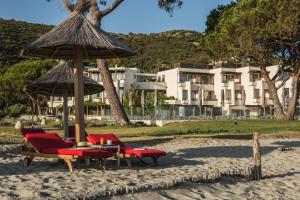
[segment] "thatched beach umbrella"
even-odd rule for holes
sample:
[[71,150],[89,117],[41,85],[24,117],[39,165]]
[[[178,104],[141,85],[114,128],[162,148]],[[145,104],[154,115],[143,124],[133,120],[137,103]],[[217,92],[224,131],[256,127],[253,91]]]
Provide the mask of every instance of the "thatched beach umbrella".
[[[44,75],[35,81],[28,85],[24,87],[24,92],[30,95],[37,95],[37,94],[45,96],[59,96],[63,97],[64,127],[64,136],[68,138],[68,128],[67,130],[68,124],[68,97],[74,97],[74,74],[70,64],[62,60],[59,64],[49,71]],[[104,87],[89,77],[83,76],[84,88],[84,95],[90,95],[104,91]]]
[[134,52],[113,38],[103,31],[95,28],[87,18],[83,14],[89,6],[78,4],[74,12],[64,21],[53,29],[48,33],[29,45],[22,51],[22,55],[42,57],[66,59],[73,59],[74,63],[75,82],[74,86],[75,96],[75,116],[76,138],[77,143],[84,142],[86,141],[85,137],[84,118],[84,100],[83,93],[84,95],[83,80],[83,68],[82,61],[83,59],[102,58],[119,58],[133,56]]

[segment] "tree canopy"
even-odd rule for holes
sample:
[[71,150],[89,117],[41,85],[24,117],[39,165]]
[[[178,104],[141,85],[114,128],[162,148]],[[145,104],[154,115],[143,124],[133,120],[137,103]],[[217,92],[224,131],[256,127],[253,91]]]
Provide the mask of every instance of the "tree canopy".
[[[296,0],[240,0],[238,3],[223,13],[214,31],[208,33],[205,37],[206,44],[211,53],[216,59],[225,60],[233,59],[235,61],[240,62],[242,61],[254,64],[260,68],[262,76],[266,82],[274,103],[275,111],[275,116],[279,119],[293,119],[298,96],[298,90],[300,75],[300,1]],[[277,90],[285,85],[284,84],[291,76],[293,85],[292,94],[289,100],[288,108],[285,115],[283,107],[278,95]],[[267,70],[267,66],[274,64],[279,66],[277,72],[271,77]],[[290,75],[286,78],[283,78],[284,71]]]
[[7,69],[5,73],[0,76],[0,113],[8,114],[9,116],[11,110],[8,108],[14,108],[22,106],[20,105],[27,106],[31,105],[30,99],[23,91],[23,87],[36,79],[45,73],[55,65],[57,61],[49,60],[43,60],[45,61],[38,60],[33,61],[24,61],[14,65]]
[[225,12],[231,8],[236,5],[236,2],[232,2],[226,5],[218,5],[218,7],[214,9],[211,10],[209,15],[207,17],[206,24],[206,28],[205,32],[208,33],[214,31],[216,26],[217,26],[224,12]]
[[286,38],[290,40],[296,36],[299,28],[299,24],[300,2],[296,0],[274,0],[270,1],[262,0],[241,0],[234,6],[224,12],[214,31],[206,36],[206,43],[212,54],[219,58],[225,58],[227,59],[232,57],[245,58],[249,58],[256,61],[260,60],[261,61],[265,60],[267,55],[269,56],[269,63],[279,56],[273,53],[281,42],[275,40],[282,40]]

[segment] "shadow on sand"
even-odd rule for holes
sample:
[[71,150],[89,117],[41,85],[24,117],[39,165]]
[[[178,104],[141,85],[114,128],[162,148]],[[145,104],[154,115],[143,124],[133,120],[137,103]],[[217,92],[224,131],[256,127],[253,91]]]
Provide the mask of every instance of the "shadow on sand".
[[300,147],[300,141],[283,141],[279,142],[275,142],[272,144],[277,145],[284,147]]

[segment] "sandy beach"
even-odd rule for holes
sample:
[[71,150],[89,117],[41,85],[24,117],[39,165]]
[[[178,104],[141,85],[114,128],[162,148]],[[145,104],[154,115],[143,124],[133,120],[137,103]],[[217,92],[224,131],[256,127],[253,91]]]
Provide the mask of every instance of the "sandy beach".
[[[224,177],[220,180],[212,183],[193,183],[186,180],[238,169],[246,169],[252,162],[252,141],[243,139],[183,138],[154,138],[142,141],[130,142],[131,146],[142,147],[147,146],[162,149],[168,152],[167,156],[159,160],[159,167],[145,166],[135,160],[133,169],[126,168],[125,163],[118,169],[115,160],[109,160],[109,169],[104,172],[97,169],[97,163],[93,163],[88,167],[84,164],[75,165],[75,173],[68,173],[65,165],[59,164],[57,160],[41,159],[35,159],[32,165],[27,168],[22,167],[20,163],[22,157],[17,155],[20,150],[20,146],[16,144],[0,144],[0,199],[84,199],[152,199],[300,199],[300,138],[263,138],[261,142],[263,173],[264,179],[260,181],[249,181],[242,178]],[[280,151],[278,147],[291,147],[290,151]],[[127,193],[127,195],[113,195],[117,193]]]

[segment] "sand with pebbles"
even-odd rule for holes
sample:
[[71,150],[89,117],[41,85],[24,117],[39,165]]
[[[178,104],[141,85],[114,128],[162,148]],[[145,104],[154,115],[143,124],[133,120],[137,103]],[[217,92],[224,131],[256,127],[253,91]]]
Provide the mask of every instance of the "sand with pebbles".
[[[236,169],[246,169],[252,162],[252,140],[244,140],[199,138],[173,139],[169,138],[158,138],[150,140],[131,143],[137,147],[150,146],[168,151],[167,156],[159,160],[159,167],[145,166],[136,161],[134,162],[135,168],[127,169],[125,165],[120,168],[116,168],[116,160],[109,161],[109,169],[104,172],[97,169],[97,163],[93,163],[88,167],[83,164],[76,164],[74,173],[68,173],[65,166],[55,160],[43,159],[35,159],[30,167],[24,169],[19,162],[23,158],[17,155],[21,146],[14,144],[1,144],[0,149],[0,199],[74,199],[78,198],[95,199],[105,198],[122,199],[240,199],[300,199],[300,140],[296,138],[276,139],[262,139],[261,144],[264,180],[258,181],[250,181],[240,178],[224,177],[220,180],[212,183],[193,183],[186,180]],[[123,193],[128,192],[132,194],[104,197],[104,195],[113,195],[115,191]],[[278,147],[291,147],[291,151],[279,151]]]

